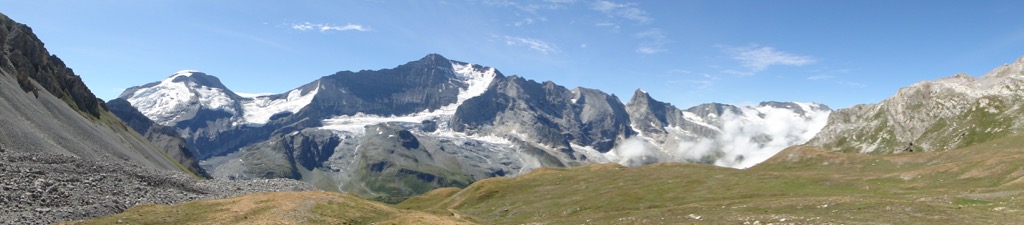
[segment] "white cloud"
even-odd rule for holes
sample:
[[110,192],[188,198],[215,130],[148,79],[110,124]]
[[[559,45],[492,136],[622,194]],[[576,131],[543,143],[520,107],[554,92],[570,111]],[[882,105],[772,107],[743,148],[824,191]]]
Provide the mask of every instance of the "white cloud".
[[610,29],[614,32],[619,32],[621,28],[621,26],[615,23],[607,22],[602,22],[598,23],[595,23],[594,26],[601,27],[606,27]]
[[690,74],[694,72],[684,69],[672,69],[667,72],[667,73],[672,74]]
[[702,74],[702,78],[694,81],[693,82],[697,84],[699,89],[706,89],[714,85],[715,83],[719,78],[715,76],[708,74]]
[[532,14],[536,14],[543,10],[553,10],[566,8],[567,5],[575,4],[575,0],[548,0],[540,2],[525,2],[505,0],[487,0],[482,2],[488,5],[500,7],[513,7],[518,9]]
[[664,34],[660,29],[655,28],[644,31],[633,35],[637,38],[642,39],[639,45],[635,50],[637,52],[643,54],[653,54],[663,52],[668,50],[664,46],[668,41],[667,37]]
[[602,0],[598,0],[592,4],[591,9],[601,12],[609,16],[622,18],[641,23],[645,23],[653,20],[646,11],[636,7],[637,3],[617,3],[612,1]]
[[506,36],[502,36],[506,44],[510,46],[524,46],[541,53],[546,55],[549,54],[554,54],[559,52],[558,46],[541,40],[531,38],[521,37]]
[[792,54],[777,50],[771,47],[764,46],[760,47],[737,47],[727,48],[727,50],[733,54],[732,57],[742,63],[744,67],[748,68],[754,73],[762,71],[771,66],[776,65],[801,66],[813,63],[817,61],[812,57]]
[[751,71],[742,71],[738,70],[728,69],[729,70],[724,70],[722,71],[723,73],[730,74],[743,77],[747,76],[751,76],[755,75],[755,72]]
[[367,26],[356,24],[347,24],[342,26],[338,26],[329,24],[304,22],[305,23],[300,23],[292,24],[291,27],[292,29],[302,31],[318,31],[322,32],[335,31],[370,31],[371,29]]
[[665,49],[656,47],[648,46],[641,46],[637,48],[634,50],[638,53],[650,55],[650,54],[654,54],[666,51]]
[[[683,138],[661,143],[657,146],[653,143],[645,141],[639,136],[628,138],[618,145],[608,154],[613,161],[629,166],[636,166],[659,162],[677,161],[690,162],[709,162],[719,166],[737,168],[748,168],[766,160],[787,147],[804,143],[815,136],[827,123],[830,111],[812,107],[802,116],[792,109],[783,108],[744,106],[737,113],[727,109],[716,121],[707,121],[720,129],[713,138],[682,134]],[[806,103],[796,103],[802,105],[811,106]]]
[[830,82],[841,85],[850,87],[859,88],[867,86],[863,83],[848,81],[843,74],[851,73],[849,69],[826,69],[824,70],[819,70],[811,71],[817,74],[809,76],[805,79],[809,80],[823,82]]
[[828,80],[836,78],[834,77],[836,76],[826,75],[815,75],[807,77],[808,80]]
[[533,24],[535,21],[535,19],[528,17],[518,21],[514,22],[513,25],[517,27],[519,27],[525,25]]
[[[802,144],[814,137],[826,124],[830,112],[825,110],[817,111],[807,111],[808,117],[801,117],[791,109],[773,108],[764,108],[760,107],[755,111],[750,108],[743,108],[744,116],[727,112],[722,116],[723,126],[723,132],[717,137],[716,141],[723,156],[717,159],[715,165],[737,168],[748,168],[766,160],[785,148],[795,145]],[[768,140],[763,142],[757,140]]]

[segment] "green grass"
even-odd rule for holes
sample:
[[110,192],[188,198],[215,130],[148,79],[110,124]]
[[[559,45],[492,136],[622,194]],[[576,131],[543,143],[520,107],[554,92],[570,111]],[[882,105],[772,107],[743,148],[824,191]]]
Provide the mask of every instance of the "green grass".
[[539,222],[548,224],[611,223],[642,223],[646,224],[775,222],[812,223],[878,223],[911,224],[929,223],[996,224],[1014,223],[1024,219],[1018,212],[1023,209],[1024,187],[1015,181],[1024,175],[1024,148],[991,146],[1024,146],[1024,137],[999,138],[964,149],[944,152],[908,153],[885,155],[871,155],[831,152],[809,147],[796,147],[785,151],[763,164],[747,170],[740,170],[693,164],[660,164],[634,168],[626,168],[610,165],[596,165],[567,169],[543,169],[512,179],[491,179],[478,182],[457,193],[433,193],[401,203],[397,207],[446,213],[450,210],[469,216],[476,222],[486,224],[518,224]]

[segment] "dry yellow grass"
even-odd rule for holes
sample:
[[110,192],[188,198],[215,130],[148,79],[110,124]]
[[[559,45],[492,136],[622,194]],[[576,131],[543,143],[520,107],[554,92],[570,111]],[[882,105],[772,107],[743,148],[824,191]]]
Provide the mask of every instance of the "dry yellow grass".
[[225,199],[197,201],[176,205],[146,205],[134,207],[122,213],[93,220],[69,224],[371,224],[470,224],[465,221],[423,212],[397,209],[385,204],[366,200],[351,195],[332,192],[277,192],[251,194]]

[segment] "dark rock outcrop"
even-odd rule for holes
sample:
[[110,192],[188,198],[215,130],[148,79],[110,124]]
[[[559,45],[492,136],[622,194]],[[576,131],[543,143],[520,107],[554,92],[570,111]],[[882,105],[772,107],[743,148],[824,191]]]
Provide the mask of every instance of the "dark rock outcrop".
[[69,68],[57,57],[46,50],[42,41],[32,33],[31,28],[13,21],[5,15],[0,14],[0,39],[3,43],[1,48],[3,52],[0,56],[0,68],[11,76],[16,77],[21,88],[28,91],[39,92],[37,85],[57,98],[62,100],[74,109],[81,111],[95,118],[99,118],[103,110],[101,103],[82,81],[80,77],[74,74],[73,70]]

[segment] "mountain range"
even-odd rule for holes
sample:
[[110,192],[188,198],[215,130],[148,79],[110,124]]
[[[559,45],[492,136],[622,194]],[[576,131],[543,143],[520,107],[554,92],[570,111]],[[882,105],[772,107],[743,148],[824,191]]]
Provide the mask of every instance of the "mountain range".
[[[464,188],[440,188],[386,207],[351,199],[316,203],[313,210],[287,208],[288,215],[302,215],[319,222],[382,223],[412,223],[408,217],[420,218],[419,223],[449,224],[470,223],[490,224],[565,223],[713,224],[728,223],[757,224],[916,224],[948,223],[967,224],[1012,224],[1021,220],[1024,177],[1020,130],[1016,125],[1021,101],[1010,101],[1018,96],[1017,82],[1024,77],[1024,58],[979,77],[962,75],[914,84],[878,104],[860,105],[832,112],[825,127],[806,144],[789,147],[755,166],[742,170],[687,163],[661,163],[630,168],[614,164],[597,164],[566,168],[539,168],[513,178],[501,177],[480,180]],[[203,214],[198,217],[173,216],[175,212],[199,210],[202,206],[219,204],[210,200],[189,205],[160,208],[135,208],[126,213],[98,219],[97,224],[126,218],[130,221],[154,221],[154,217],[133,215],[160,215],[178,222],[200,221],[216,216]],[[232,201],[257,201],[267,205],[284,204],[293,200],[260,195],[238,197]],[[294,221],[278,215],[256,211],[235,212],[281,222]],[[670,131],[635,129],[636,136],[650,137]],[[309,201],[324,199],[313,192],[292,197]],[[723,106],[709,105],[699,109],[707,111],[736,110]],[[786,103],[764,103],[760,107],[785,108]],[[654,121],[677,121],[667,116]],[[758,107],[737,107],[741,110],[754,110]],[[665,114],[649,113],[656,118]]]
[[[538,82],[518,76],[507,76],[495,68],[448,59],[438,54],[430,54],[422,58],[390,69],[337,72],[281,94],[244,97],[232,91],[213,76],[199,71],[180,70],[164,80],[129,88],[116,101],[126,101],[157,124],[176,128],[207,172],[219,179],[290,178],[312,182],[327,190],[339,190],[372,198],[400,200],[439,187],[454,186],[463,187],[477,180],[491,177],[514,176],[541,167],[565,167],[612,162],[633,166],[662,162],[690,162],[742,168],[754,165],[786,147],[805,142],[824,126],[831,109],[824,105],[811,103],[765,102],[755,106],[737,106],[713,103],[682,109],[656,100],[641,89],[625,105],[618,97],[596,89],[563,87],[552,82]],[[782,129],[769,124],[788,124]]]

